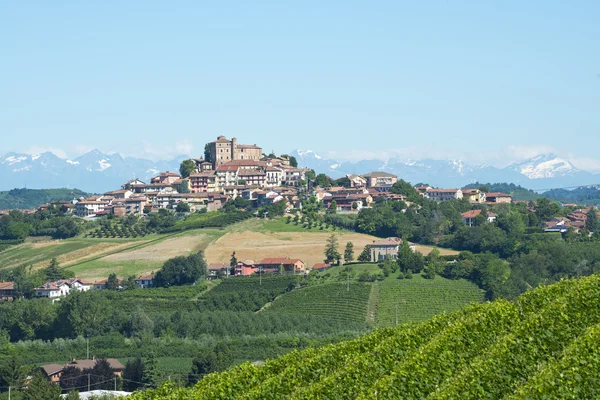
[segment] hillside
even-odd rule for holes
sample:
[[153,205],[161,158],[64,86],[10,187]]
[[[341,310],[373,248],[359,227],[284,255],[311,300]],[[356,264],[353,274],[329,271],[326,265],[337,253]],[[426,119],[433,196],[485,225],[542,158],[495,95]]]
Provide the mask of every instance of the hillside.
[[600,204],[600,190],[595,186],[593,187],[581,187],[572,190],[562,189],[554,189],[543,193],[544,196],[554,200],[560,201],[564,203],[572,203],[580,205],[592,206],[596,206]]
[[487,186],[490,192],[500,192],[510,194],[514,200],[518,200],[529,201],[536,200],[542,196],[532,190],[527,189],[519,185],[516,185],[512,183],[490,183],[482,184],[477,182],[472,184],[466,185],[465,188],[472,189],[477,188],[481,186]]
[[471,305],[452,314],[443,314],[422,323],[402,325],[396,328],[381,329],[357,339],[314,349],[297,351],[269,361],[262,366],[246,363],[218,374],[209,375],[191,389],[177,389],[172,385],[134,395],[131,400],[149,400],[163,398],[193,399],[202,398],[271,399],[289,398],[300,399],[346,399],[350,398],[379,399],[413,398],[452,399],[506,398],[511,399],[546,398],[597,398],[600,394],[600,382],[597,378],[600,367],[600,310],[597,305],[600,301],[600,275],[565,281],[533,290],[521,296],[513,303],[501,300],[489,303]]
[[0,209],[31,209],[39,207],[40,205],[54,201],[63,200],[69,201],[83,196],[87,196],[87,193],[77,189],[68,189],[63,188],[59,189],[14,189],[7,191],[0,191]]

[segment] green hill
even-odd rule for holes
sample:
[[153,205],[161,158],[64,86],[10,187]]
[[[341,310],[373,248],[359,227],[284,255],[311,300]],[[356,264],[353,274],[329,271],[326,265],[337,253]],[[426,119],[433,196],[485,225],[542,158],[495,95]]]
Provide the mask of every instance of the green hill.
[[62,188],[60,189],[13,189],[9,191],[0,191],[0,209],[30,209],[39,207],[40,205],[54,201],[65,200],[70,200],[88,195],[84,192],[77,189],[68,189]]
[[395,328],[380,329],[357,339],[308,350],[296,351],[272,360],[261,366],[246,363],[221,373],[208,375],[192,389],[180,389],[168,384],[156,390],[137,393],[130,399],[145,400],[166,398],[189,399],[235,398],[240,399],[346,399],[350,398],[377,399],[418,398],[441,399],[531,399],[571,398],[590,399],[600,397],[600,306],[600,275],[576,280],[567,280],[530,291],[513,302],[501,300],[489,303],[474,304],[452,314],[443,314],[421,323],[405,324]]

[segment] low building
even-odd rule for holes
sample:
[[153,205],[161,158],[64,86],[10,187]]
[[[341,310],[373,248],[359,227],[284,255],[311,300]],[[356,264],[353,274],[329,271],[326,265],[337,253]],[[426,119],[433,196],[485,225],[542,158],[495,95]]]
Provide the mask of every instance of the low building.
[[[52,382],[59,382],[65,368],[70,366],[75,367],[81,370],[90,369],[94,368],[98,360],[94,356],[91,360],[78,360],[72,357],[72,361],[63,365],[59,364],[50,364],[42,365],[40,369],[47,377]],[[115,376],[119,376],[120,377],[125,367],[120,361],[114,358],[107,358],[106,360],[114,371]]]
[[3,300],[11,300],[15,298],[15,293],[14,282],[0,282],[0,299]]
[[234,272],[235,276],[248,276],[252,275],[258,271],[258,269],[253,260],[243,260],[245,261],[238,262],[234,268]]
[[489,192],[491,193],[486,193],[486,202],[491,203],[511,203],[512,199],[511,195],[499,192]]
[[303,261],[299,259],[292,259],[288,257],[278,258],[265,258],[255,265],[264,272],[279,272],[282,266],[285,272],[289,272],[296,273],[305,272],[305,265]]
[[[371,254],[371,262],[381,261],[389,257],[393,259],[397,259],[398,257],[399,248],[402,243],[401,239],[397,237],[388,237],[388,238],[375,241],[369,245]],[[416,247],[415,244],[408,242],[411,250],[416,251]]]
[[88,217],[96,214],[104,210],[104,207],[108,204],[102,201],[90,200],[82,200],[77,202],[75,206],[75,215],[82,217]]
[[153,273],[149,275],[140,276],[134,280],[138,288],[148,288],[153,287],[154,278],[154,274]]
[[480,190],[478,189],[462,189],[463,197],[472,203],[476,203],[480,204],[486,202],[486,194]]
[[434,188],[430,188],[424,195],[428,198],[433,200],[440,201],[446,201],[454,199],[463,199],[463,193],[461,189],[448,189]]
[[223,277],[229,277],[231,274],[231,267],[228,265],[224,263],[212,263],[208,265],[207,269],[208,273],[208,276],[212,278]]
[[321,271],[327,270],[328,269],[332,267],[332,265],[328,263],[317,263],[313,265],[312,270]]
[[389,192],[393,184],[397,182],[398,179],[396,175],[379,171],[377,171],[362,175],[366,182],[366,187],[374,189],[381,192]]
[[[461,214],[464,223],[469,226],[472,227],[477,216],[479,216],[482,212],[482,210],[478,209],[474,210],[471,210],[467,212]],[[486,215],[486,222],[491,223],[495,222],[497,217],[497,215],[491,212],[487,212]]]
[[50,282],[43,285],[35,288],[35,296],[38,297],[53,298],[62,297],[68,295],[71,289],[70,285],[63,281],[59,281],[55,282]]

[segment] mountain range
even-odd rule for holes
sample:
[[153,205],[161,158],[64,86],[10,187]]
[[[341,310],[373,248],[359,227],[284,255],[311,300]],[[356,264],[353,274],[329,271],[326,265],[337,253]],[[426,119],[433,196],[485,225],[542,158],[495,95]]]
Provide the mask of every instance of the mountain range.
[[338,178],[348,174],[358,174],[373,171],[381,171],[391,173],[411,183],[426,183],[432,186],[443,187],[461,187],[470,183],[479,182],[508,182],[517,184],[529,189],[537,190],[595,184],[600,182],[600,175],[579,169],[569,161],[554,154],[544,154],[503,168],[499,168],[485,164],[479,165],[471,164],[462,160],[440,160],[428,159],[418,160],[395,158],[384,160],[373,159],[354,162],[344,162],[323,158],[311,150],[296,150],[289,154],[298,160],[299,166],[311,168],[318,172],[322,172],[334,178]]
[[[437,160],[431,159],[417,160],[394,158],[383,160],[375,159],[352,162],[345,162],[324,158],[310,150],[295,150],[289,154],[295,156],[300,166],[314,169],[318,173],[324,173],[334,178],[338,178],[348,174],[361,174],[373,171],[382,171],[396,174],[401,178],[414,184],[421,182],[440,187],[461,187],[467,184],[477,182],[510,182],[535,190],[596,184],[600,182],[600,176],[577,168],[571,162],[554,154],[540,155],[525,161],[500,168],[487,165],[474,165],[461,160]],[[96,149],[71,160],[60,158],[51,152],[38,154],[8,153],[0,157],[0,190],[25,187],[37,189],[62,187],[67,188],[76,188],[92,193],[100,193],[119,188],[121,184],[133,178],[137,178],[147,181],[161,171],[178,171],[180,162],[189,157],[182,155],[171,160],[153,161],[147,159],[131,157],[124,157],[117,153],[106,154]]]

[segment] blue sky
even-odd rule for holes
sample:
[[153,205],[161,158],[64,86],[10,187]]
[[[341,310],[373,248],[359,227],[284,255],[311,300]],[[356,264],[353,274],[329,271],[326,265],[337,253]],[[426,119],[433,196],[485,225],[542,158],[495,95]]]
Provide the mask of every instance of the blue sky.
[[500,164],[550,151],[572,158],[578,166],[600,170],[600,23],[600,1],[375,1],[369,2],[335,1],[170,2],[138,1],[67,2],[57,1],[1,2],[0,10],[0,152],[53,150],[63,156],[73,157],[91,148],[162,159],[181,153],[202,154],[203,144],[219,135],[236,136],[242,142],[261,144],[267,151],[286,152],[298,147],[345,159],[369,157],[455,158]]

